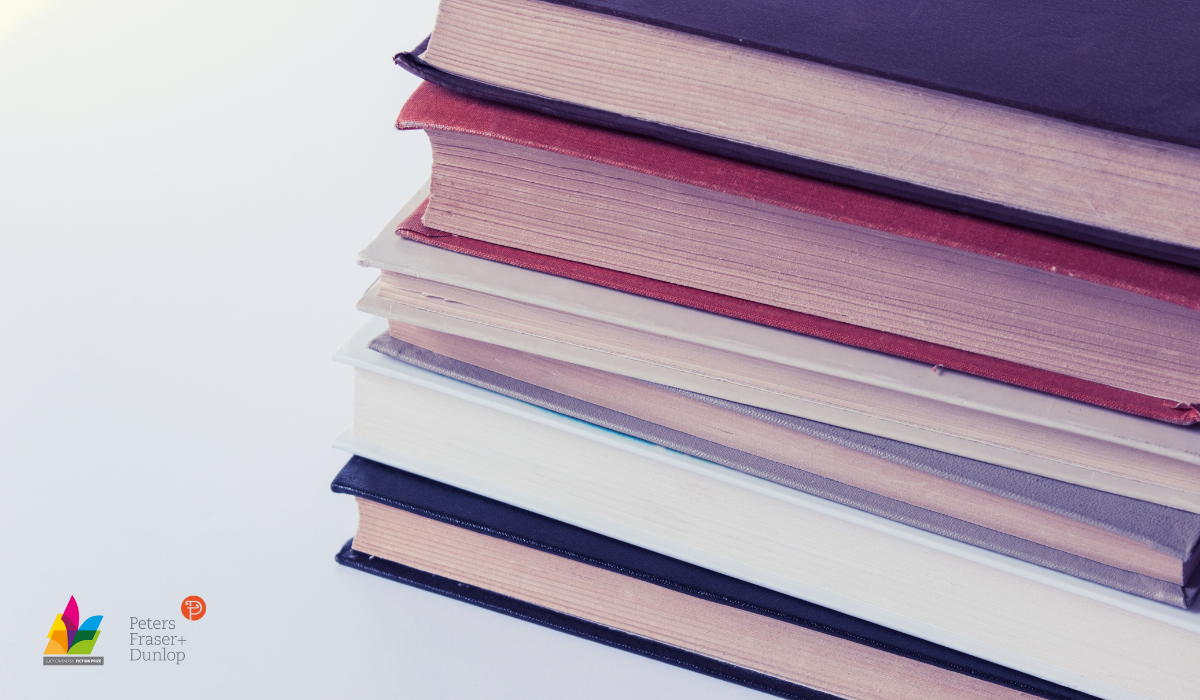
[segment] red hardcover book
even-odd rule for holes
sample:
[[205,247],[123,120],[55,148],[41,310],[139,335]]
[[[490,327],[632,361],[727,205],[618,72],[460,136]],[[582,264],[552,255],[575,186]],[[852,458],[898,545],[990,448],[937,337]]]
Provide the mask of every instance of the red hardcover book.
[[[911,239],[1039,271],[1046,276],[1059,275],[1129,292],[1190,310],[1200,309],[1200,275],[1176,266],[892,198],[704,154],[649,139],[605,130],[478,101],[425,83],[406,104],[398,122],[400,128],[473,135],[609,166],[834,222]],[[399,231],[407,237],[449,249],[835,341],[896,355],[1171,423],[1190,424],[1200,421],[1200,415],[1186,387],[1168,396],[1116,386],[962,348],[830,318],[684,284],[594,264],[430,229],[414,216]],[[434,200],[438,195],[438,171],[435,165]]]

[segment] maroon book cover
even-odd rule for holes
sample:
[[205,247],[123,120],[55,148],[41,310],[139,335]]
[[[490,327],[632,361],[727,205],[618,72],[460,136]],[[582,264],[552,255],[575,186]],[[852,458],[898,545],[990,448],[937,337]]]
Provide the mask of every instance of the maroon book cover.
[[404,105],[396,125],[401,129],[439,129],[483,136],[636,171],[849,224],[913,238],[1133,292],[1200,311],[1200,273],[1187,268],[907,201],[702,153],[648,138],[612,131],[471,98],[424,82]]
[[459,236],[428,228],[421,222],[426,208],[424,202],[395,231],[404,238],[460,253],[610,288],[777,328],[893,355],[1060,396],[1132,414],[1181,425],[1200,423],[1200,412],[1196,407],[987,356],[716,293]]

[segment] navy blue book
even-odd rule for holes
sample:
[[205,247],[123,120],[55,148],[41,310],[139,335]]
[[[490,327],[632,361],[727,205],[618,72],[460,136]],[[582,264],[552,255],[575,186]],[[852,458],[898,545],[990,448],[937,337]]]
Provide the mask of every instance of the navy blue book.
[[356,456],[345,465],[332,484],[333,491],[358,497],[360,517],[358,534],[336,555],[341,564],[785,698],[876,697],[882,687],[897,698],[1088,698],[1093,697],[922,640],[453,487]]

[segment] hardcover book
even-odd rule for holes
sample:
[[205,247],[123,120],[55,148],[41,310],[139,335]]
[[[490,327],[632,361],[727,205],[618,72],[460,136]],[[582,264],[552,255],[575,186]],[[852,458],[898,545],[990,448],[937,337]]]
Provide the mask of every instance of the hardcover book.
[[[534,0],[443,0],[429,44],[397,57],[397,62],[420,76],[466,94],[635,133],[768,166],[1192,266],[1200,265],[1200,232],[1189,213],[1200,204],[1200,161],[1197,98],[1178,62],[1195,63],[1187,28],[1196,25],[1196,10],[1183,3],[1157,2],[1155,8],[1130,14],[1114,4],[1084,11],[1066,2],[976,3],[968,9],[942,2],[933,6],[796,3],[750,6],[708,2],[701,11],[683,2],[651,5],[615,0],[583,3]],[[1056,26],[1067,39],[1043,40],[1044,26]]]
[[1191,358],[1200,354],[1200,274],[923,207],[860,193],[602,130],[475,101],[426,85],[410,98],[397,123],[403,128],[425,128],[435,148],[431,197],[420,224],[414,218],[401,227],[402,234],[424,242],[590,281],[608,280],[624,289],[753,320],[770,319],[787,328],[1177,423],[1200,421],[1200,373]]
[[1084,694],[802,601],[486,498],[356,456],[345,465],[332,484],[333,491],[356,496],[359,508],[358,533],[336,556],[342,564],[772,694],[790,698],[993,699],[1041,698],[1083,700]]

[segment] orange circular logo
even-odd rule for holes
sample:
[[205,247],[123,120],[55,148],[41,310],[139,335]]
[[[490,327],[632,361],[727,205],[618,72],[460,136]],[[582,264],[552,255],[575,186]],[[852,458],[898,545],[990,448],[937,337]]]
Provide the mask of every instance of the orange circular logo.
[[203,599],[198,596],[189,596],[182,601],[181,610],[184,616],[190,620],[198,620],[205,615],[207,608]]

